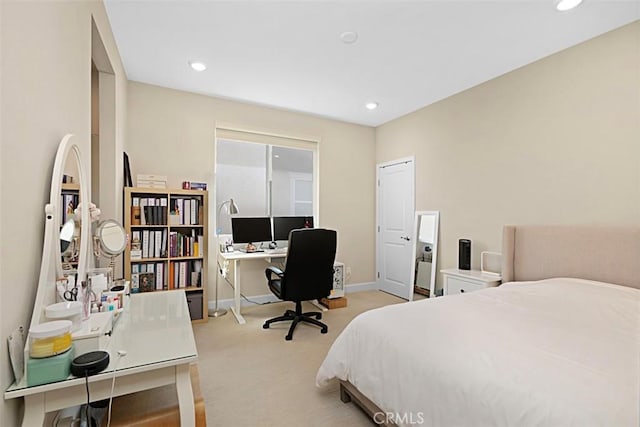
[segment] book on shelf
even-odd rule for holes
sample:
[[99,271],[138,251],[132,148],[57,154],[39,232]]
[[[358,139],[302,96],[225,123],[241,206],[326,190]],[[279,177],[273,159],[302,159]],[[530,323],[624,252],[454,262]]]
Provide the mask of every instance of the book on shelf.
[[154,258],[155,256],[155,231],[151,230],[150,229],[149,234],[148,253],[148,257],[150,258]]
[[139,291],[139,280],[140,268],[140,264],[135,263],[131,265],[131,292],[134,293],[138,293]]
[[131,214],[131,224],[134,225],[140,225],[141,223],[141,215],[140,198],[138,197],[133,197],[132,199]]
[[167,245],[168,239],[168,232],[166,228],[162,230],[161,251],[161,252],[160,256],[164,258],[168,257]]
[[147,201],[147,225],[155,225],[156,223],[155,210],[156,212],[155,205],[156,199],[154,198],[148,198]]
[[195,225],[198,223],[198,212],[197,214],[198,208],[198,202],[195,198],[190,200],[191,205],[190,214],[191,212],[190,224]]
[[167,224],[168,216],[168,202],[167,198],[161,198],[160,201],[160,224],[165,225]]
[[148,230],[143,230],[142,233],[142,239],[141,243],[142,251],[142,258],[148,258],[149,256],[149,241],[150,231]]
[[147,210],[146,208],[148,203],[147,198],[141,198],[139,203],[140,205],[140,225],[147,225]]
[[175,289],[175,281],[174,277],[175,271],[175,267],[174,262],[169,262],[169,268],[167,276],[167,285],[168,289]]
[[154,240],[155,238],[154,245],[154,256],[155,258],[159,258],[161,257],[162,247],[161,248],[162,242],[162,230],[157,230],[155,231],[154,232]]
[[186,199],[182,202],[184,203],[184,207],[183,224],[188,225],[192,224],[191,223],[191,204],[189,199]]
[[156,278],[155,289],[158,290],[163,290],[164,288],[164,263],[156,263],[155,268],[155,274]]

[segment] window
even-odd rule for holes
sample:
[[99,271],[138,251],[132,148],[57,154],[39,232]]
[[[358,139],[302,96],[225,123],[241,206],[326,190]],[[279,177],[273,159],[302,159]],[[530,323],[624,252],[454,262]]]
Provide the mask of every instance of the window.
[[[232,139],[218,137],[216,144],[216,210],[218,214],[216,227],[218,234],[231,234],[231,226],[227,210],[220,208],[223,202],[232,198],[238,207],[240,216],[314,216],[315,212],[314,202],[315,198],[315,143],[311,146],[305,141],[307,146],[297,147],[279,145],[271,143],[249,141],[236,139],[237,135]],[[249,134],[244,136],[248,139],[253,137]]]

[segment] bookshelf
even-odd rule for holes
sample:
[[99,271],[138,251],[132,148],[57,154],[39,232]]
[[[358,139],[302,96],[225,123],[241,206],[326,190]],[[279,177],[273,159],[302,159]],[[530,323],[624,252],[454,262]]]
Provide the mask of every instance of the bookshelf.
[[129,240],[125,253],[125,278],[131,281],[132,292],[149,292],[170,291],[178,289],[185,290],[191,316],[193,322],[206,322],[208,318],[206,291],[207,254],[208,248],[208,191],[199,190],[167,189],[132,187],[125,187],[125,227]]

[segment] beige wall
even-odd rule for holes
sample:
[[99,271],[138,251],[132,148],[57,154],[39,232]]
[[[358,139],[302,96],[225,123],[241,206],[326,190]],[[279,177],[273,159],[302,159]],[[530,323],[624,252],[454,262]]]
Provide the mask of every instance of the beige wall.
[[[230,101],[138,83],[129,82],[127,152],[129,156],[134,184],[136,174],[167,174],[170,187],[179,188],[183,180],[209,182],[209,189],[213,190],[214,150],[214,137],[216,123],[289,135],[319,138],[320,178],[319,187],[320,225],[338,230],[338,259],[352,268],[352,274],[347,283],[365,283],[374,281],[375,154],[374,129],[287,111]],[[248,296],[269,294],[264,277],[264,263],[247,263],[247,270],[243,270],[243,293]],[[210,257],[208,299],[213,301],[214,263]],[[233,297],[231,288],[220,283],[220,299]],[[216,240],[210,238],[211,245]]]
[[480,250],[501,250],[501,228],[503,224],[557,223],[562,224],[639,224],[640,217],[640,22],[632,24],[549,57],[383,125],[377,129],[377,163],[410,155],[416,155],[416,209],[440,211],[440,256],[438,269],[457,266],[457,239],[463,237],[473,239],[473,268],[479,267]]
[[[0,38],[0,51],[2,63],[0,82],[0,116],[2,120],[0,162],[0,239],[3,243],[0,258],[0,293],[2,297],[0,311],[1,342],[5,343],[10,332],[19,325],[28,327],[33,306],[41,259],[44,225],[44,205],[48,202],[51,175],[55,153],[60,140],[66,133],[72,133],[83,154],[84,165],[90,173],[90,133],[91,18],[93,14],[117,74],[117,104],[119,121],[124,118],[126,80],[102,2],[75,1],[61,2],[3,1],[1,7]],[[22,399],[7,401],[0,399],[0,426],[19,425],[22,412]],[[5,390],[13,380],[5,345],[0,363],[0,387]]]

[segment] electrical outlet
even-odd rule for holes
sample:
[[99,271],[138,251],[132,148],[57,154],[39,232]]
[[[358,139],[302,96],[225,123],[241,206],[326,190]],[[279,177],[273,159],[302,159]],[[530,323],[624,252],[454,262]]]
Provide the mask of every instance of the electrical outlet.
[[351,268],[352,267],[348,266],[346,267],[345,268],[345,274],[347,277],[350,276],[352,271],[351,272]]

